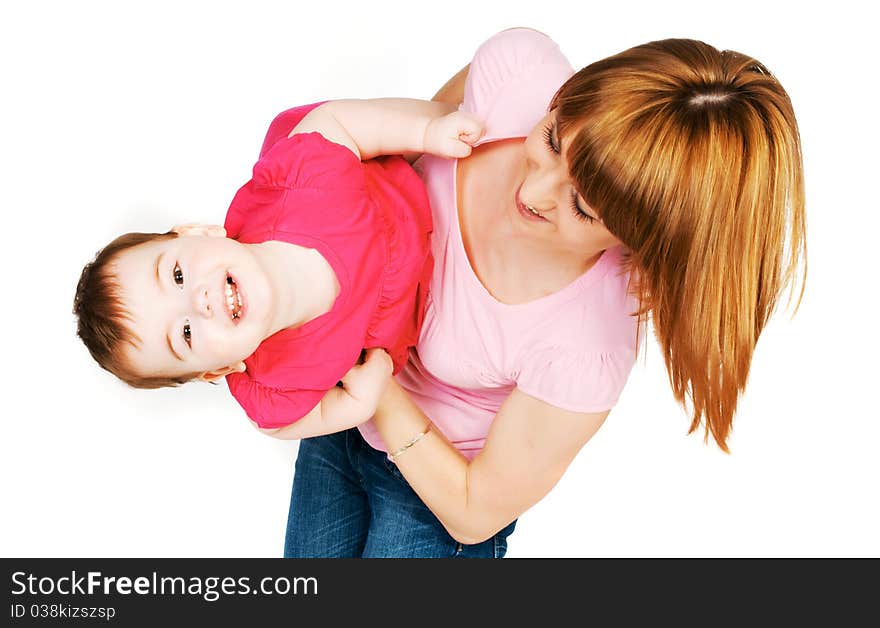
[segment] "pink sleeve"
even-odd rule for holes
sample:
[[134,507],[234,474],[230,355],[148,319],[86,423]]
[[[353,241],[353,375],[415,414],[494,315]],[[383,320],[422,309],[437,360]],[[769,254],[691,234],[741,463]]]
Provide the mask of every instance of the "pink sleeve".
[[486,123],[486,132],[481,142],[511,137],[525,137],[547,112],[551,100],[557,90],[575,71],[554,41],[540,32],[525,28],[516,28],[503,31],[490,38],[479,47],[471,63],[465,85],[464,98],[461,109],[474,114]]
[[621,346],[618,350],[598,351],[573,351],[564,347],[550,347],[533,355],[517,379],[517,388],[522,392],[556,407],[573,412],[592,413],[610,410],[616,403],[635,361],[635,349]]

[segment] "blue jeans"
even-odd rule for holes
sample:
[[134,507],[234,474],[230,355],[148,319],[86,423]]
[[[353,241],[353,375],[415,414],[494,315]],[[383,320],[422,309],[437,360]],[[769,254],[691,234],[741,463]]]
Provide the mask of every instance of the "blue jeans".
[[502,558],[507,550],[507,537],[514,529],[516,520],[487,541],[472,545],[463,545],[453,539],[434,515],[411,488],[395,465],[387,459],[387,454],[366,444],[356,427],[343,432],[300,440],[296,463],[285,542],[284,556],[290,558],[378,558],[382,557],[435,558],[451,557],[472,558]]

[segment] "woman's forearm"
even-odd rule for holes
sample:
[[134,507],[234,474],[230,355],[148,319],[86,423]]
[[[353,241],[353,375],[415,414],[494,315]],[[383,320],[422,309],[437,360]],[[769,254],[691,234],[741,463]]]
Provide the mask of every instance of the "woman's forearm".
[[[477,503],[470,500],[469,485],[470,463],[435,427],[394,460],[410,485],[456,540],[467,545],[483,541],[509,522],[499,521]],[[431,423],[399,385],[392,380],[373,420],[389,451],[394,452],[424,430]]]
[[456,106],[463,102],[466,79],[470,68],[470,64],[468,64],[442,86],[432,98],[435,101],[453,104]]

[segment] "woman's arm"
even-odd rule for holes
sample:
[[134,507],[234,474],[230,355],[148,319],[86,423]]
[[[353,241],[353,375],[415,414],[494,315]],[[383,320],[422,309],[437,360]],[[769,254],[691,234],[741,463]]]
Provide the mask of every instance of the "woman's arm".
[[[456,540],[466,544],[478,543],[490,537],[543,498],[556,484],[578,452],[603,423],[609,411],[591,414],[565,411],[515,390],[501,407],[493,422],[482,451],[469,462],[434,428],[397,457],[395,462],[411,486]],[[379,404],[373,421],[391,453],[395,451],[429,426],[429,420],[396,382],[392,380]]]
[[432,100],[437,102],[450,104],[456,107],[462,103],[464,99],[464,89],[467,76],[470,68],[470,64],[468,64],[455,75],[433,96]]
[[428,152],[444,157],[459,158],[470,154],[471,145],[482,135],[483,128],[481,123],[468,114],[456,111],[455,107],[445,103],[405,98],[381,98],[383,99],[329,101],[310,111],[291,132],[290,136],[300,133],[317,132],[327,139],[347,147],[362,161],[378,156]]

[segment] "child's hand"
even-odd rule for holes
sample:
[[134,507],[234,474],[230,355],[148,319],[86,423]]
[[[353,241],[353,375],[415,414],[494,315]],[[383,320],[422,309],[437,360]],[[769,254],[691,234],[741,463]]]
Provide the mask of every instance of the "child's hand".
[[343,388],[352,398],[368,410],[367,417],[372,416],[378,403],[390,380],[393,369],[393,363],[389,355],[383,348],[367,349],[364,362],[351,368],[342,378]]
[[447,158],[461,158],[469,156],[473,146],[482,136],[485,129],[483,123],[470,114],[460,111],[456,111],[441,117],[433,119],[426,127],[424,138],[424,152]]

